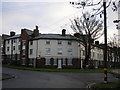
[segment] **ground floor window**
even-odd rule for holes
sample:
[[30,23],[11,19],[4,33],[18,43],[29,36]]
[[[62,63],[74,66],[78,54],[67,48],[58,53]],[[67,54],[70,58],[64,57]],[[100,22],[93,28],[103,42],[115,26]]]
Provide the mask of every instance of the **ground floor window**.
[[57,58],[54,58],[54,65],[57,65]]
[[45,58],[45,63],[46,65],[50,65],[50,58]]
[[62,63],[62,65],[66,65],[66,59],[65,58],[61,59],[63,60]]
[[68,65],[72,65],[72,58],[68,58]]

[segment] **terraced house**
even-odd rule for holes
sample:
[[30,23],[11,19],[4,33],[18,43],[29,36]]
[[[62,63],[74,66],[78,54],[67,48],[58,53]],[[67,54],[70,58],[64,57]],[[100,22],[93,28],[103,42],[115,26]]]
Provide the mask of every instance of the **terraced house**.
[[[40,34],[38,28],[38,26],[36,26],[36,28],[32,31],[33,30],[23,29],[21,30],[21,34],[19,34],[15,35],[15,32],[11,32],[11,33],[10,37],[6,38],[5,41],[5,60],[8,64],[9,63],[20,65],[24,65],[33,67],[46,68],[82,68],[83,63],[85,58],[85,51],[84,46],[80,43],[82,43],[81,40],[71,35],[67,34],[65,29],[62,30],[61,34]],[[89,62],[92,62],[95,68],[98,68],[99,65],[103,65],[103,49],[99,47],[99,45],[97,42],[96,44],[92,46],[94,47],[91,51],[91,61]]]

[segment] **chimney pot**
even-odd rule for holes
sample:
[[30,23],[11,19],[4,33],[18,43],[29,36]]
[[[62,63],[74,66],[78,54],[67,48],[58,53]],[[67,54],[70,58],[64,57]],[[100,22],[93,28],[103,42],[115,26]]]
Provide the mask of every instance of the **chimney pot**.
[[99,45],[99,41],[95,41],[95,44],[98,45]]
[[66,29],[63,29],[62,32],[62,36],[65,36],[66,34]]
[[38,26],[36,26],[36,30],[38,30]]
[[10,36],[14,36],[15,34],[14,30],[13,32],[12,30],[10,33]]

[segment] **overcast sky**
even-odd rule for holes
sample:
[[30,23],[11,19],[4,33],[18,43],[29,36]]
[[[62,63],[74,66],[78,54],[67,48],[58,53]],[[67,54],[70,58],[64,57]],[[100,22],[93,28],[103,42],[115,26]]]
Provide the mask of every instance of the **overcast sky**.
[[[20,34],[21,30],[21,29],[26,28],[32,30],[34,29],[37,24],[39,27],[40,33],[55,33],[57,34],[62,32],[60,31],[64,28],[66,29],[68,34],[72,34],[74,33],[70,28],[70,19],[72,19],[77,16],[81,16],[81,13],[82,9],[77,9],[71,6],[69,3],[70,0],[31,0],[26,0],[26,3],[25,0],[2,0],[2,1],[0,4],[0,12],[2,15],[0,18],[1,21],[2,19],[2,22],[0,22],[1,27],[2,26],[1,30],[0,35],[3,34],[9,34],[10,31],[14,31],[18,34]],[[108,21],[107,25],[108,29],[108,37],[110,37],[114,34],[113,33],[117,34],[117,32],[114,22],[113,24],[113,20],[117,19],[117,12],[112,12],[111,5],[107,10],[108,17]],[[95,1],[100,1],[98,0],[92,0]],[[73,0],[71,0],[71,1],[75,1]],[[102,38],[101,41],[103,41]]]

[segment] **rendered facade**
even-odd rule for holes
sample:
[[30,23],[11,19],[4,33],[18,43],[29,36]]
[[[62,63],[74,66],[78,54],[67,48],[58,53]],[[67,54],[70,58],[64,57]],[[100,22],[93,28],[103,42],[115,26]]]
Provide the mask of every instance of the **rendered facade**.
[[[4,60],[5,62],[14,64],[19,65],[23,65],[32,67],[45,68],[82,68],[83,63],[85,58],[85,51],[84,47],[79,39],[71,35],[66,34],[66,30],[64,28],[61,33],[62,34],[40,34],[38,28],[38,26],[36,26],[36,27],[33,31],[31,30],[25,29],[21,29],[21,34],[19,34],[15,35],[15,32],[11,32],[11,35],[7,38],[4,40],[5,44],[5,56]],[[92,62],[95,68],[97,68],[100,66],[98,65],[103,65],[103,49],[98,46],[100,45],[96,45],[96,44],[91,47],[95,47],[91,49],[91,59],[90,63]]]

